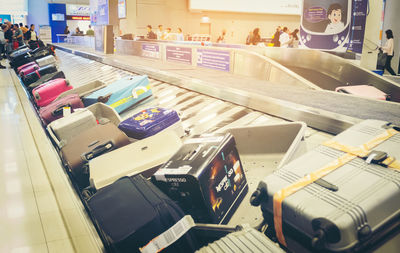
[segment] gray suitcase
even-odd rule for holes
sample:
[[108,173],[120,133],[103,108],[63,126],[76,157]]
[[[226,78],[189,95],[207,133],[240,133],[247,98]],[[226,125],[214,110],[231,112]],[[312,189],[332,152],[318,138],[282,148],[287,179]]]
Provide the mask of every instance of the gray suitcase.
[[47,127],[48,132],[50,136],[58,147],[61,148],[71,139],[83,131],[96,126],[97,125],[96,118],[92,112],[86,109],[78,109],[72,114],[51,122]]
[[70,90],[64,92],[58,96],[56,100],[57,100],[71,94],[78,94],[81,98],[95,91],[105,87],[107,85],[103,82],[98,80],[91,82],[82,85],[78,85],[78,87],[76,87]]
[[172,130],[167,130],[155,135],[120,148],[93,159],[89,161],[90,181],[91,186],[97,190],[98,190],[112,183],[123,176],[132,176],[137,174],[141,174],[146,177],[152,176],[159,166],[168,161],[180,148],[182,143],[178,135]]
[[246,252],[259,253],[284,253],[284,251],[275,243],[263,234],[253,228],[248,227],[243,230],[231,233],[224,237],[196,251],[196,253],[242,253]]
[[[257,190],[252,194],[251,203],[256,206],[260,205],[265,219],[269,226],[269,235],[276,236],[280,243],[293,252],[365,252],[386,239],[388,233],[392,233],[400,228],[400,162],[390,159],[396,157],[400,158],[400,128],[383,121],[373,120],[366,120],[353,126],[317,148],[294,160],[261,181]],[[360,147],[368,142],[367,149],[362,152],[350,147]],[[322,175],[320,180],[318,174]]]
[[44,57],[36,60],[36,64],[37,63],[39,67],[43,67],[54,63],[55,65],[56,61],[56,60],[54,56],[53,55],[49,55],[49,56]]

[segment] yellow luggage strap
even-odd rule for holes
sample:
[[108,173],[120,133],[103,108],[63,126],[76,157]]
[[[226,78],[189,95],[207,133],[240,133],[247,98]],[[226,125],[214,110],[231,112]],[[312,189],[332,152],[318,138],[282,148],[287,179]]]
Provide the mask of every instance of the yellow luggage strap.
[[[284,199],[289,196],[308,185],[323,177],[357,157],[368,158],[372,152],[370,151],[378,145],[390,138],[399,132],[394,129],[389,129],[359,147],[352,147],[346,146],[334,141],[328,141],[322,144],[345,152],[345,154],[318,170],[313,172],[294,183],[276,192],[273,197],[273,203],[274,225],[277,238],[282,245],[287,246],[285,238],[283,234],[282,219],[282,204]],[[385,157],[385,159],[379,163],[395,169],[399,169],[399,163],[392,157]]]
[[151,89],[151,87],[152,86],[148,85],[145,87],[139,87],[135,88],[133,92],[132,91],[132,95],[125,98],[123,98],[117,101],[109,106],[115,109],[115,108],[124,104],[128,102],[133,99],[134,99]]

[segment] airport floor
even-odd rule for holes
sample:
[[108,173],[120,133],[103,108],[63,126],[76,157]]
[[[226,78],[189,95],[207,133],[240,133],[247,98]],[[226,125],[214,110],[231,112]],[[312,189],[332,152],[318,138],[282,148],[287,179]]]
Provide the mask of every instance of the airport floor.
[[32,253],[53,252],[74,252],[79,251],[71,242],[70,237],[61,214],[51,185],[36,144],[32,134],[28,119],[26,115],[29,111],[25,111],[12,76],[11,69],[0,70],[0,190],[0,252],[24,253],[28,252]]

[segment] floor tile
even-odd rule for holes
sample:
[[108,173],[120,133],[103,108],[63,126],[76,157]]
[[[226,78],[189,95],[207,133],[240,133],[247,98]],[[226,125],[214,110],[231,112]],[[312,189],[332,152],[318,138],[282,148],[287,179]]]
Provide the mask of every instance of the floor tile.
[[40,244],[34,245],[24,246],[11,249],[10,248],[10,253],[48,253],[48,251],[47,244],[43,243],[45,244]]
[[35,192],[36,200],[39,212],[39,213],[54,212],[59,211],[59,210],[53,191],[49,190],[45,191],[37,191]]

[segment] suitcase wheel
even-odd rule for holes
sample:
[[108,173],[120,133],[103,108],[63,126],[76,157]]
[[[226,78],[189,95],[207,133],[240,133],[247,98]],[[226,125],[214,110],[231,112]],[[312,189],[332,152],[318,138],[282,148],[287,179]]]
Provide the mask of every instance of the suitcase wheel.
[[65,80],[66,84],[66,86],[70,86],[70,84],[69,80]]

